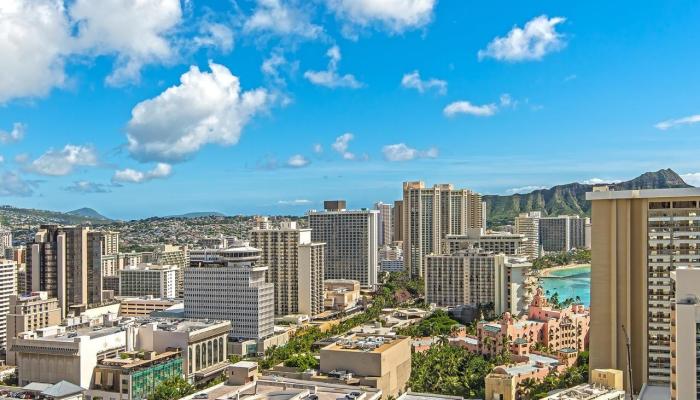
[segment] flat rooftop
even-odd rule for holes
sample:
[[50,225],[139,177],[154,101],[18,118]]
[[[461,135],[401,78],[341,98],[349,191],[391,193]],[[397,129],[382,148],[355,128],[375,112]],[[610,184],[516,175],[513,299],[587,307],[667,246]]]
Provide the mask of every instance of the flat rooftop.
[[586,193],[586,200],[601,200],[624,199],[651,198],[693,197],[700,197],[700,188],[672,188],[670,189],[642,189],[636,190],[606,191],[595,191]]
[[342,338],[338,341],[325,347],[321,350],[343,351],[350,352],[362,352],[381,353],[395,346],[404,340],[410,340],[409,338],[402,336],[383,336],[379,335],[375,336],[371,335],[354,335],[348,338]]
[[560,391],[544,398],[544,400],[575,400],[598,399],[617,399],[620,395],[624,395],[625,392],[621,390],[608,389],[599,385],[587,384],[583,384]]
[[257,381],[242,385],[236,385],[220,384],[197,392],[180,400],[191,400],[195,399],[210,400],[226,400],[237,397],[241,400],[265,400],[283,400],[304,399],[308,397],[308,392],[315,388],[315,392],[319,400],[337,400],[352,392],[362,393],[358,400],[376,400],[381,396],[381,391],[376,389],[369,389],[361,387],[325,383],[314,381],[297,380],[275,376],[264,376]]

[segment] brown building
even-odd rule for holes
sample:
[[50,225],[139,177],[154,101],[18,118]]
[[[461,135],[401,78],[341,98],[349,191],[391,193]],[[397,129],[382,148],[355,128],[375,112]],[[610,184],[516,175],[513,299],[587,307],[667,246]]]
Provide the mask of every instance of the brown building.
[[357,334],[330,345],[322,348],[320,352],[320,372],[331,375],[341,375],[345,373],[352,373],[353,377],[360,380],[359,385],[364,386],[374,387],[382,390],[384,398],[397,396],[406,389],[406,385],[411,374],[411,338],[402,336],[376,336]]
[[607,187],[598,187],[586,196],[592,203],[591,323],[590,338],[590,368],[612,368],[625,371],[625,388],[629,386],[625,336],[629,335],[632,378],[635,392],[639,391],[643,384],[667,387],[671,384],[671,305],[674,293],[670,275],[677,265],[700,267],[700,188],[615,191],[608,191]]

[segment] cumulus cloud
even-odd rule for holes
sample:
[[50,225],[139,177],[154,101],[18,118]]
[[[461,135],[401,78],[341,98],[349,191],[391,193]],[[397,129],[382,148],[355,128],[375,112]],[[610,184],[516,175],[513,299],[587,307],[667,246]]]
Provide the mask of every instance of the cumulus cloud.
[[313,152],[317,154],[319,154],[323,153],[323,147],[322,145],[317,143],[313,145]]
[[328,50],[326,54],[329,58],[327,70],[323,71],[315,71],[309,70],[304,73],[304,77],[313,84],[330,88],[349,88],[356,89],[361,87],[364,85],[356,79],[354,75],[350,74],[340,75],[337,71],[339,63],[341,59],[341,53],[338,46],[334,45]]
[[526,186],[508,189],[507,188],[506,193],[511,195],[514,194],[524,194],[529,193],[536,190],[546,189],[548,188],[547,186],[543,186],[529,185],[530,186]]
[[355,154],[349,151],[349,143],[354,139],[354,135],[351,133],[345,133],[335,139],[334,143],[330,146],[343,157],[343,159],[349,160],[353,160],[357,157]]
[[161,179],[170,176],[172,172],[172,166],[166,163],[157,163],[153,169],[148,171],[140,171],[129,168],[115,171],[115,173],[112,179],[113,182],[132,183],[141,183],[155,179]]
[[452,117],[461,114],[465,114],[484,117],[492,116],[496,113],[497,107],[495,104],[475,105],[467,101],[456,101],[447,105],[443,110],[443,114],[448,117]]
[[293,168],[301,168],[306,166],[310,164],[310,162],[307,158],[300,154],[297,154],[292,156],[287,160],[286,166]]
[[9,196],[24,197],[31,196],[33,193],[37,182],[24,180],[18,173],[11,171],[0,172],[0,196]]
[[679,126],[692,125],[700,122],[700,114],[695,114],[697,115],[693,115],[681,118],[665,120],[658,123],[654,125],[654,127],[661,130],[665,130]]
[[301,7],[294,1],[272,0],[257,0],[257,6],[254,12],[245,22],[242,29],[246,33],[253,33],[272,34],[287,37],[291,36],[308,39],[315,39],[319,37],[323,34],[323,28],[310,22],[310,17],[308,12]]
[[17,142],[23,139],[26,129],[26,125],[21,123],[15,122],[12,128],[9,132],[7,131],[0,130],[0,144],[5,144]]
[[50,149],[39,157],[26,166],[26,170],[35,173],[48,176],[64,176],[73,172],[76,167],[87,166],[96,166],[98,163],[98,156],[93,147],[68,144],[61,150]]
[[422,151],[408,146],[404,143],[385,145],[382,149],[383,157],[388,161],[396,162],[399,161],[407,161],[422,158],[436,158],[439,153],[437,148],[432,148]]
[[71,40],[69,33],[69,24],[62,1],[54,0],[38,0],[34,1],[18,0],[3,0],[0,6],[0,52],[2,59],[0,66],[0,104],[15,98],[46,96],[52,88],[63,86],[67,80],[64,71],[65,56],[70,52]]
[[204,21],[199,28],[199,34],[191,39],[195,47],[195,48],[206,47],[219,48],[222,52],[226,53],[230,52],[234,46],[234,38],[233,31],[227,26],[223,24],[209,21]]
[[692,173],[682,174],[680,175],[683,180],[688,184],[696,187],[700,187],[700,172],[694,172],[696,173]]
[[153,161],[176,162],[184,160],[207,144],[233,145],[237,143],[244,127],[254,115],[265,109],[273,99],[265,89],[242,91],[238,77],[234,76],[225,66],[209,62],[210,72],[202,71],[196,66],[191,66],[189,70],[181,76],[179,85],[170,87],[157,96],[137,104],[132,111],[132,117],[127,126],[128,149],[132,156],[141,161]]
[[593,177],[585,180],[582,182],[583,184],[594,185],[608,183],[610,184],[615,183],[621,182],[621,180],[620,179],[616,179],[602,178]]
[[78,0],[69,8],[69,14],[78,27],[78,31],[75,44],[79,50],[97,55],[116,55],[115,70],[108,76],[106,82],[111,85],[119,86],[139,79],[142,66],[149,63],[159,63],[171,61],[176,53],[169,39],[169,35],[182,19],[180,0],[141,0],[137,1],[103,0],[97,2],[90,0]]
[[408,74],[404,74],[401,83],[403,87],[407,88],[416,89],[418,92],[423,93],[429,90],[435,90],[439,94],[444,95],[447,91],[447,82],[443,80],[432,78],[425,80],[421,79],[419,71],[416,70]]
[[64,187],[65,192],[66,191],[78,193],[107,193],[111,192],[108,185],[103,184],[89,181],[82,180],[80,181],[75,181],[69,186]]
[[364,28],[369,27],[377,27],[394,34],[400,33],[408,30],[422,27],[430,23],[437,0],[326,0],[326,4],[336,15],[340,19],[346,22],[345,29],[346,33],[350,32],[356,27]]
[[527,22],[523,28],[515,27],[504,37],[495,37],[487,46],[487,48],[478,52],[478,58],[481,60],[485,58],[493,58],[497,60],[513,62],[539,60],[549,53],[561,50],[567,45],[563,35],[556,31],[557,26],[567,20],[562,17],[557,17],[549,18],[545,15],[541,15]]
[[299,206],[304,205],[308,205],[312,203],[312,201],[305,199],[296,199],[292,200],[280,200],[276,203],[279,205]]

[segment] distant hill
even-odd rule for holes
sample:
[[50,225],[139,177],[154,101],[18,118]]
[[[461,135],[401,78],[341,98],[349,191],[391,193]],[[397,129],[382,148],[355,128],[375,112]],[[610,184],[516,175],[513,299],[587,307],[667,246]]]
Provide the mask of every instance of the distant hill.
[[0,206],[0,224],[5,224],[13,227],[28,226],[34,226],[42,224],[56,224],[71,225],[88,224],[97,225],[112,222],[109,219],[99,218],[63,212],[44,210],[22,208],[6,205]]
[[189,218],[212,217],[221,217],[225,216],[225,214],[218,212],[211,211],[207,212],[193,212],[177,215],[171,215],[166,218]]
[[95,210],[91,208],[84,207],[76,210],[66,212],[66,214],[83,217],[96,220],[111,221],[111,219],[101,214]]
[[[541,189],[525,194],[515,194],[507,196],[495,195],[487,195],[483,196],[487,209],[487,219],[490,225],[495,226],[513,223],[515,217],[521,212],[542,211],[544,215],[558,215],[565,214],[586,216],[590,214],[590,203],[585,200],[585,193],[592,191],[593,184],[571,183],[570,184],[558,185],[548,189]],[[628,181],[610,184],[615,190],[654,189],[661,188],[682,188],[691,187],[677,173],[670,169],[664,169],[654,172],[647,172],[634,179]]]

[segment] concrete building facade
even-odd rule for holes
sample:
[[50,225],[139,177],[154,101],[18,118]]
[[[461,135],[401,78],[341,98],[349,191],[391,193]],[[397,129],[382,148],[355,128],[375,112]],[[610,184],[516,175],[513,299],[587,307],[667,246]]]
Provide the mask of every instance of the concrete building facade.
[[313,242],[325,243],[325,266],[324,279],[349,279],[358,280],[364,287],[370,287],[377,284],[378,269],[379,263],[378,258],[379,212],[375,210],[352,210],[327,208],[323,211],[311,210],[308,214],[311,231],[311,238]]
[[700,398],[700,373],[698,360],[700,360],[700,268],[677,267],[672,273],[675,295],[671,320],[671,383],[670,387],[672,400],[691,400]]
[[[9,310],[7,318],[7,338],[13,338],[22,332],[32,331],[49,326],[58,325],[61,321],[61,312],[56,298],[50,298],[47,292],[35,292],[28,295],[11,295],[9,301]],[[14,366],[16,362],[13,352],[8,352],[7,357],[7,363]]]
[[515,220],[515,233],[524,235],[527,239],[527,244],[524,249],[524,255],[529,258],[533,259],[539,256],[540,251],[539,222],[541,216],[541,212],[531,212],[527,213],[521,213]]
[[178,267],[171,265],[163,265],[145,264],[143,263],[136,266],[128,266],[119,272],[119,283],[120,287],[119,292],[120,296],[152,296],[160,298],[171,299],[176,297],[177,276],[179,271]]
[[313,316],[323,312],[323,283],[325,264],[325,243],[311,242],[311,229],[305,229],[297,228],[296,222],[284,222],[277,228],[272,228],[266,218],[259,222],[258,226],[250,232],[251,246],[261,249],[261,258],[259,263],[268,267],[266,281],[275,285],[275,314],[279,316],[291,314],[305,314]]
[[232,247],[221,251],[217,262],[203,263],[185,269],[185,284],[184,299],[185,317],[205,319],[226,320],[231,322],[231,337],[239,339],[262,339],[272,336],[274,332],[274,284],[264,281],[268,267],[258,265],[261,255],[261,250],[250,246],[243,241]]
[[16,262],[13,260],[0,259],[0,350],[6,350],[7,346],[7,320],[10,309],[10,298],[17,294],[16,269]]
[[89,231],[87,235],[88,270],[88,300],[90,304],[99,304],[107,300],[103,294],[104,286],[104,277],[109,276],[116,276],[121,268],[120,264],[119,249],[119,233],[111,231]]
[[402,225],[403,229],[404,263],[407,270],[414,276],[423,276],[424,270],[424,257],[433,254],[441,254],[444,248],[443,242],[448,234],[464,234],[470,228],[483,228],[483,217],[481,195],[467,189],[455,189],[451,184],[441,184],[435,185],[431,188],[426,188],[423,182],[403,182],[403,218]]
[[[585,197],[592,202],[591,310],[590,357],[591,368],[611,368],[628,371],[625,337],[629,334],[631,367],[635,392],[639,392],[642,385],[669,387],[671,378],[671,307],[674,297],[670,274],[679,266],[700,267],[700,188],[615,191],[609,191],[607,187],[597,187]],[[629,390],[629,379],[625,373],[625,387]]]
[[375,210],[379,211],[378,220],[379,225],[378,242],[378,246],[389,245],[394,241],[393,235],[394,229],[394,216],[392,204],[389,204],[381,202],[377,202],[374,206]]

